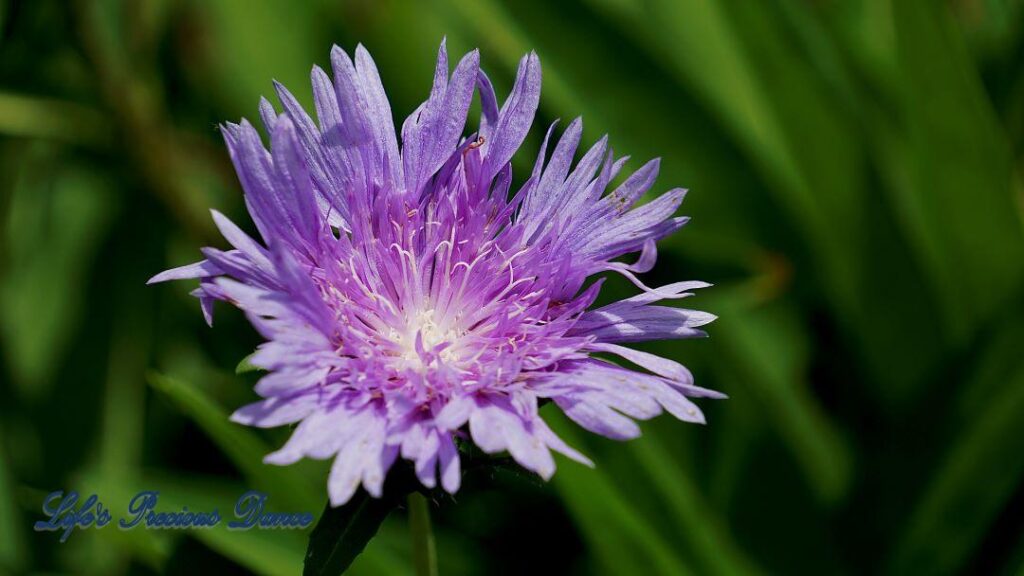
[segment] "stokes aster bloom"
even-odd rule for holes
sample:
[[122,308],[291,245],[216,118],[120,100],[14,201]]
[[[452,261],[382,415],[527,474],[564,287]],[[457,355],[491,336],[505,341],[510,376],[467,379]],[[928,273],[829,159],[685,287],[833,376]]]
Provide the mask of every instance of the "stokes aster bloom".
[[[687,219],[673,216],[686,191],[677,188],[637,208],[633,205],[654,183],[659,161],[650,161],[606,194],[627,158],[616,159],[603,138],[572,165],[583,127],[579,119],[569,124],[548,157],[551,128],[527,181],[513,193],[510,161],[531,127],[540,96],[541,70],[535,53],[522,58],[510,98],[500,107],[475,50],[463,57],[451,75],[442,43],[430,96],[403,124],[399,148],[389,104],[373,60],[361,45],[352,59],[337,46],[332,51],[333,82],[320,67],[311,72],[317,121],[313,121],[284,87],[275,85],[284,113],[263,99],[259,111],[271,138],[270,152],[247,120],[221,128],[245,193],[246,205],[265,247],[216,211],[212,217],[233,250],[203,248],[204,261],[160,273],[149,282],[200,278],[195,294],[209,323],[216,299],[238,306],[266,339],[249,361],[270,372],[254,387],[263,400],[235,411],[233,421],[262,428],[298,423],[288,443],[264,460],[284,466],[303,458],[334,459],[327,485],[332,505],[345,503],[360,485],[379,497],[386,473],[399,455],[413,462],[420,482],[455,493],[461,480],[456,439],[471,440],[486,453],[508,452],[519,464],[547,479],[555,472],[551,449],[590,466],[589,460],[559,439],[538,415],[538,402],[549,398],[571,419],[589,431],[620,440],[640,435],[635,419],[649,419],[665,410],[683,421],[704,422],[699,408],[686,397],[724,397],[694,385],[690,371],[673,361],[620,345],[631,342],[705,336],[698,328],[715,318],[704,312],[654,305],[658,300],[684,298],[705,282],[681,282],[650,290],[633,275],[650,270],[656,259],[655,241],[683,226]],[[640,295],[589,311],[602,283],[587,278],[606,271],[623,274],[641,289]],[[464,138],[463,131],[474,92],[482,109],[479,131]],[[640,371],[593,356],[617,356]],[[639,251],[633,265],[613,260]]]

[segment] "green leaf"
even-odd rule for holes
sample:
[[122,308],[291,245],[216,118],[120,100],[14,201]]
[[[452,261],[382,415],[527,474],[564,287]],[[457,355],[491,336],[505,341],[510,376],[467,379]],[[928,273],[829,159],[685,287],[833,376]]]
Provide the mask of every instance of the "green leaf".
[[[850,119],[826,96],[817,73],[811,69],[788,36],[772,3],[731,4],[698,0],[656,0],[644,3],[627,3],[602,0],[590,0],[653,57],[669,69],[680,88],[692,92],[721,123],[768,185],[778,204],[801,231],[813,258],[819,263],[820,279],[835,305],[847,309],[855,306],[859,264],[860,206],[864,195],[859,194],[863,158]],[[817,143],[813,148],[805,145],[808,140]],[[828,188],[829,194],[817,193]]]
[[433,532],[431,524],[428,502],[424,495],[414,491],[408,496],[409,516],[409,525],[412,541],[412,546],[414,565],[417,576],[438,576],[437,555]]
[[263,464],[262,459],[271,450],[249,428],[230,422],[225,411],[199,389],[180,380],[151,372],[147,379],[153,388],[167,397],[184,414],[196,422],[245,476],[252,483],[298,507],[307,507],[317,499],[314,485],[307,479],[299,477],[291,467],[279,467]]
[[363,551],[388,516],[414,488],[414,484],[396,476],[402,476],[401,471],[392,469],[381,498],[374,498],[361,488],[347,503],[335,508],[328,502],[318,523],[310,535],[304,563],[303,576],[335,576],[344,572]]
[[97,147],[106,145],[111,139],[110,121],[97,111],[76,103],[33,97],[0,91],[0,134],[57,140]]
[[[324,60],[332,39],[326,34],[320,34],[325,19],[318,17],[316,3],[264,2],[251,2],[247,0],[213,0],[196,5],[205,24],[212,29],[208,37],[215,47],[209,53],[210,61],[201,61],[193,73],[213,87],[211,93],[229,100],[225,103],[236,113],[254,114],[260,95],[272,96],[272,78],[281,81],[306,105],[312,102],[308,73],[311,63]],[[267,31],[273,31],[274,41],[268,41]]]
[[236,366],[235,373],[238,375],[254,372],[265,371],[261,368],[252,364],[251,360],[256,353],[254,352],[243,358]]
[[[160,509],[178,510],[186,506],[193,510],[218,510],[224,519],[217,527],[205,530],[190,530],[180,533],[142,530],[116,531],[121,536],[133,538],[137,535],[182,536],[192,537],[251,572],[265,576],[290,576],[296,574],[303,561],[307,538],[312,530],[230,530],[225,526],[229,518],[233,519],[232,508],[240,495],[249,490],[246,485],[213,477],[160,472],[148,475],[142,480],[145,487],[159,492]],[[384,543],[375,540],[376,549],[372,546],[349,571],[350,576],[388,576],[405,571],[405,566],[391,557],[389,545],[395,538],[389,536]],[[314,512],[308,508],[287,508],[276,495],[268,493],[267,509],[294,512]],[[135,492],[102,490],[114,501],[128,502]],[[165,556],[171,551],[163,550]]]
[[770,421],[798,462],[816,495],[825,503],[833,503],[843,498],[850,486],[853,469],[851,450],[816,399],[809,392],[807,381],[809,336],[804,332],[803,324],[793,309],[779,302],[761,304],[748,286],[719,286],[715,293],[706,295],[708,302],[707,308],[720,316],[713,328],[714,337],[729,362],[725,369],[734,370],[749,384],[749,390],[757,394]]
[[[62,560],[69,569],[86,564],[97,573],[114,573],[125,572],[129,565],[128,560],[144,565],[158,573],[163,572],[167,560],[172,554],[174,536],[165,531],[155,530],[120,530],[113,526],[103,531],[87,530],[68,541],[70,554]],[[127,503],[136,495],[142,485],[149,489],[152,485],[142,477],[129,481],[123,478],[111,478],[101,467],[87,467],[77,478],[74,487],[82,494],[94,493],[99,495],[103,503],[111,505],[111,513],[116,520],[119,514],[126,512]],[[41,495],[34,499],[36,503],[42,500]]]
[[0,444],[0,534],[5,535],[0,540],[0,570],[7,569],[15,571],[24,564],[24,552],[27,548],[24,541],[24,523],[17,511],[14,487],[8,468],[7,457]]
[[904,160],[911,168],[910,185],[896,190],[895,200],[917,254],[931,276],[931,286],[943,303],[940,311],[950,337],[962,345],[985,319],[996,313],[1024,280],[1024,236],[1019,205],[1013,191],[1014,179],[1010,149],[965,44],[945,4],[923,0],[905,0],[892,3],[902,81],[904,112],[908,123],[909,141],[904,144]]
[[[120,297],[107,361],[107,377],[103,393],[103,409],[96,459],[88,463],[81,474],[95,492],[115,502],[128,501],[137,489],[143,451],[146,383],[145,376],[151,348],[151,316],[139,291],[129,290],[128,295]],[[117,531],[117,545],[111,545],[110,540],[90,531],[87,541],[88,549],[82,552],[89,555],[88,563],[97,573],[118,573],[126,571],[132,557],[146,563],[156,571],[162,571],[164,562],[169,554],[166,535],[151,530]]]
[[1024,576],[1024,530],[1016,538],[1017,543],[1010,559],[999,573],[1002,576]]
[[657,434],[647,434],[631,444],[631,451],[640,461],[641,469],[660,501],[664,502],[666,512],[671,514],[683,538],[688,541],[692,550],[709,574],[735,575],[748,575],[762,573],[732,539],[722,518],[708,506],[699,489],[688,475],[680,469],[663,447]]
[[84,304],[86,277],[113,210],[108,182],[95,171],[69,162],[43,146],[33,146],[19,164],[15,184],[5,216],[6,250],[5,272],[0,278],[0,334],[15,382],[22,392],[33,398],[43,396],[49,388],[78,327]]
[[[269,448],[249,429],[230,422],[225,411],[198,389],[175,378],[152,373],[147,377],[151,386],[166,396],[187,416],[195,421],[241,471],[251,485],[267,492],[270,497],[280,500],[287,506],[303,511],[310,510],[320,502],[326,486],[326,479],[322,476],[310,476],[302,472],[301,463],[286,467],[269,466],[262,463],[263,455],[269,452]],[[360,573],[373,574],[388,574],[396,572],[395,563],[381,552],[371,549],[360,558]],[[389,476],[389,480],[385,487],[393,497],[400,488],[392,489],[392,484],[398,483]],[[408,490],[396,495],[400,500]]]
[[[677,553],[677,548],[634,505],[630,496],[620,491],[601,469],[590,469],[572,462],[566,462],[560,466],[552,481],[576,524],[582,532],[592,554],[600,559],[606,574],[663,574],[682,575],[695,573],[693,567]],[[545,418],[555,432],[571,445],[580,445],[578,435],[569,422],[559,413],[550,410]]]
[[[898,185],[903,167],[893,160],[887,139],[894,130],[892,117],[881,115],[878,88],[857,83],[851,62],[820,18],[823,8],[789,0],[738,4],[672,0],[635,3],[610,0],[589,0],[611,25],[622,29],[662,67],[678,92],[691,93],[721,122],[710,131],[732,139],[747,157],[744,163],[759,173],[772,204],[803,236],[799,251],[790,249],[785,257],[802,280],[813,275],[822,288],[815,287],[837,311],[835,322],[866,352],[866,365],[875,372],[866,381],[889,406],[908,397],[913,385],[921,383],[930,363],[942,356],[933,303],[920,296],[918,269],[906,263],[912,257],[885,216],[879,219],[877,209],[883,193],[874,191],[869,160],[881,163],[890,185]],[[658,245],[698,263],[728,245],[721,220],[755,212],[745,198],[729,197],[728,182],[681,181],[695,189],[691,203],[709,196],[730,199],[715,211],[705,202],[694,213],[693,229],[661,241]],[[790,226],[776,223],[776,231],[763,235],[754,221],[741,223],[732,238],[754,235],[755,250],[732,250],[730,267],[764,259],[763,250],[774,245]],[[676,161],[665,161],[666,177],[674,164],[693,163],[705,171],[734,172],[737,166],[719,167],[675,148],[664,146],[662,152]],[[907,340],[916,342],[906,362],[892,363],[887,353]],[[709,235],[691,236],[707,219],[716,220]],[[645,106],[632,125],[641,125],[650,114]],[[869,21],[873,34],[883,23],[880,16]],[[643,91],[644,101],[653,99],[659,91]],[[877,9],[887,2],[857,2]],[[760,196],[758,189],[744,191],[744,196]],[[774,212],[756,218],[774,218]],[[888,257],[875,257],[880,250]]]
[[[243,485],[210,478],[179,476],[154,476],[146,479],[147,489],[159,490],[160,508],[170,510],[179,510],[186,506],[192,510],[218,510],[223,517],[222,524],[210,529],[186,531],[188,535],[199,540],[212,549],[251,571],[264,576],[290,576],[295,574],[302,560],[303,532],[252,529],[248,530],[228,530],[225,526],[229,518],[233,519],[231,510],[237,498],[248,490]],[[274,504],[276,494],[268,494],[268,506],[275,510],[286,510]],[[313,512],[305,509],[294,509],[289,512]]]
[[[1024,437],[1024,365],[1020,358],[1018,340],[1015,368],[1008,372],[993,369],[990,361],[982,364],[982,375],[993,381],[976,380],[970,384],[989,390],[989,396],[981,407],[974,400],[972,410],[959,419],[953,433],[957,439],[945,454],[910,518],[905,534],[895,550],[891,565],[893,573],[948,574],[960,573],[971,554],[994,520],[1024,480],[1024,462],[1017,439]],[[1010,332],[1019,331],[1011,326]]]
[[136,479],[142,459],[145,422],[146,371],[152,349],[152,315],[147,302],[138,291],[129,290],[127,295],[119,299],[107,360],[107,375],[103,396],[103,410],[96,467],[104,483],[131,483]]

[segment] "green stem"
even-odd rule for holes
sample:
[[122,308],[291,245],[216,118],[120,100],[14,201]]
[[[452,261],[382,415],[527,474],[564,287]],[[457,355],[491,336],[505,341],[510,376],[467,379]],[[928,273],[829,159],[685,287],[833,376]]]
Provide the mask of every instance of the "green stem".
[[430,520],[428,504],[424,495],[418,492],[412,492],[408,497],[410,531],[412,540],[413,562],[416,576],[438,576],[437,557],[433,534]]

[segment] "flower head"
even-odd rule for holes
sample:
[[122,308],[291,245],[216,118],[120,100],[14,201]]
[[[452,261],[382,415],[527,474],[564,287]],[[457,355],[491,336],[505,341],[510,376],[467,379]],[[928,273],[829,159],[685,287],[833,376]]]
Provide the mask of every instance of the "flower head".
[[[264,399],[234,412],[233,421],[262,428],[298,423],[288,442],[265,461],[285,465],[303,458],[334,459],[327,486],[332,504],[345,503],[360,485],[379,497],[386,473],[398,456],[412,461],[422,484],[455,492],[461,483],[457,440],[471,440],[486,453],[508,452],[518,463],[547,479],[555,470],[552,450],[589,465],[589,461],[558,438],[538,415],[538,403],[549,398],[580,426],[609,438],[630,439],[640,434],[634,419],[649,419],[665,410],[684,421],[703,422],[701,411],[687,397],[723,397],[694,385],[688,369],[673,361],[621,345],[632,342],[704,336],[699,327],[715,318],[707,313],[653,304],[659,300],[685,297],[705,283],[681,282],[650,290],[634,276],[654,266],[656,241],[684,225],[686,218],[673,216],[686,191],[675,189],[641,206],[633,206],[654,183],[659,161],[648,162],[608,193],[626,158],[616,159],[603,138],[572,165],[583,127],[579,119],[569,124],[548,156],[551,126],[529,178],[513,193],[510,161],[530,129],[540,96],[541,70],[535,53],[522,58],[511,95],[500,107],[475,50],[462,58],[451,74],[442,43],[430,97],[403,122],[400,148],[389,104],[372,58],[361,45],[353,60],[337,46],[332,52],[333,81],[320,67],[311,72],[317,121],[313,121],[284,87],[276,84],[283,114],[263,99],[259,110],[270,137],[270,151],[249,122],[223,125],[223,134],[245,193],[246,206],[264,243],[257,242],[216,211],[212,217],[232,249],[203,248],[204,261],[160,273],[150,281],[200,278],[196,294],[209,323],[214,300],[226,301],[241,309],[265,339],[250,362],[268,371],[254,389]],[[643,290],[638,296],[590,310],[602,283],[587,279],[604,271],[623,274]],[[483,114],[476,134],[463,134],[473,94],[478,94]],[[616,356],[635,370],[592,355]],[[633,265],[615,260],[639,251]]]

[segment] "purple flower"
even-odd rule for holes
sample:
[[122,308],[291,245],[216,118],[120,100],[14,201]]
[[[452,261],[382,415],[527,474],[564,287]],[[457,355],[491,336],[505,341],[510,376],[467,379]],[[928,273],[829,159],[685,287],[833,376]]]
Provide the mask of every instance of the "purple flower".
[[[207,321],[212,323],[212,303],[222,299],[240,308],[265,339],[250,362],[270,372],[254,387],[263,400],[235,411],[233,421],[262,428],[298,423],[288,443],[264,460],[284,466],[305,457],[334,460],[327,485],[332,505],[344,504],[359,486],[379,497],[386,473],[399,455],[413,462],[420,482],[455,493],[461,481],[457,440],[471,440],[486,453],[508,452],[521,465],[547,479],[555,470],[552,450],[589,465],[589,460],[559,439],[538,415],[538,403],[549,398],[578,425],[609,438],[628,439],[641,434],[634,420],[651,418],[666,410],[681,420],[703,423],[702,413],[688,397],[725,397],[694,385],[690,372],[677,362],[625,347],[623,343],[706,336],[699,328],[715,318],[707,313],[653,304],[659,300],[684,298],[705,282],[679,282],[651,290],[634,276],[653,268],[656,241],[682,227],[688,218],[673,216],[686,191],[674,189],[637,208],[633,206],[655,181],[659,161],[650,161],[606,194],[627,158],[615,159],[604,137],[572,167],[583,126],[579,119],[569,124],[548,156],[552,125],[528,180],[512,194],[511,159],[530,129],[539,101],[542,71],[535,53],[522,58],[511,96],[500,106],[475,50],[463,57],[451,75],[443,42],[429,98],[403,122],[400,148],[388,101],[372,58],[360,45],[353,61],[340,47],[332,49],[333,80],[317,66],[311,73],[318,122],[312,120],[283,86],[275,85],[284,113],[263,99],[259,109],[272,143],[268,152],[252,124],[227,124],[221,128],[245,193],[245,202],[265,247],[215,210],[213,218],[232,249],[203,248],[204,261],[163,272],[149,281],[200,278],[197,295]],[[586,279],[602,272],[619,272],[642,289],[642,294],[589,311],[603,281]],[[483,113],[477,133],[463,136],[473,94],[478,93]],[[614,260],[637,251],[640,257],[632,265]],[[639,371],[593,356],[618,357]]]

